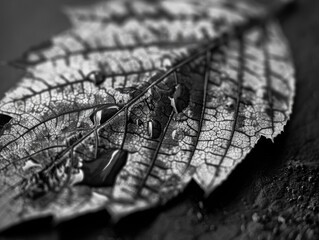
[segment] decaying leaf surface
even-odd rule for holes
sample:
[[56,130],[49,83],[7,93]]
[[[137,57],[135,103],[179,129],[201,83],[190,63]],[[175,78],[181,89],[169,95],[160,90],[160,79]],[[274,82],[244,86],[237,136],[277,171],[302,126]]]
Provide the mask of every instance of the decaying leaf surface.
[[277,24],[273,22],[249,28],[240,28],[242,32],[233,31],[238,26],[246,26],[253,19],[262,19],[268,14],[266,9],[240,1],[211,1],[162,1],[151,4],[143,1],[117,1],[100,3],[92,7],[72,9],[67,11],[73,23],[72,29],[54,38],[48,43],[25,54],[24,58],[14,62],[26,69],[26,74],[17,87],[10,91],[0,103],[0,118],[1,214],[0,227],[4,228],[22,220],[51,214],[58,220],[106,207],[115,219],[129,213],[164,203],[179,193],[193,179],[208,193],[218,186],[253,147],[261,136],[272,139],[282,131],[291,111],[294,88],[294,75],[286,42]]

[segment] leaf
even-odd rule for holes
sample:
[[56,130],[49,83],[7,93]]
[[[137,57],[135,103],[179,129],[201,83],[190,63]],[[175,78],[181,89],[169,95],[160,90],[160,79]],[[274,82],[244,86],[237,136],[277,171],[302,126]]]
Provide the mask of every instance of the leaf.
[[255,145],[261,136],[272,139],[280,133],[289,118],[294,92],[294,72],[286,42],[277,23],[269,20],[269,9],[244,1],[211,0],[201,1],[176,1],[143,2],[145,1],[110,1],[87,7],[66,10],[73,24],[73,28],[55,37],[45,44],[26,53],[23,58],[11,64],[24,68],[26,73],[16,88],[8,92],[0,104],[1,129],[0,146],[0,212],[1,216],[0,225],[2,229],[24,220],[48,215],[52,215],[58,221],[96,210],[106,208],[115,220],[136,211],[165,203],[183,190],[192,179],[208,194],[225,179]]

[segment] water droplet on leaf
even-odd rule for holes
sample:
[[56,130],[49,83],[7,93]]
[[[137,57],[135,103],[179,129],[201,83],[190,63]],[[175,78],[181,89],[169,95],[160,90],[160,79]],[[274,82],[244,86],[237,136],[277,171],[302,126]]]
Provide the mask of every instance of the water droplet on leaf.
[[148,135],[153,139],[157,139],[161,134],[161,125],[159,121],[155,120],[150,120],[147,125]]
[[90,80],[96,85],[98,86],[104,82],[106,78],[106,76],[103,72],[97,71],[93,71],[89,73],[86,78]]
[[234,110],[235,106],[235,101],[232,99],[230,99],[226,101],[225,104],[225,108],[229,111],[230,111]]
[[90,161],[84,161],[82,169],[84,176],[83,180],[81,183],[86,185],[93,186],[100,186],[98,187],[106,186],[110,186],[114,185],[117,176],[120,171],[126,163],[128,155],[128,153],[126,150],[116,149],[111,149],[99,155],[97,159]]
[[104,123],[114,115],[117,113],[120,108],[118,105],[114,104],[106,104],[103,108],[93,112],[90,116],[90,120],[91,120],[94,125],[95,123],[98,125],[99,125]]

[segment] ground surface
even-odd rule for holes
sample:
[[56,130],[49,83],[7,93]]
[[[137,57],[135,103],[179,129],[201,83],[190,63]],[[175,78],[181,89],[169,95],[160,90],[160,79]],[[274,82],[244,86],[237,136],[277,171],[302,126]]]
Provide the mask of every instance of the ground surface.
[[[83,217],[52,227],[48,218],[21,225],[1,234],[0,238],[9,239],[137,239],[263,239],[319,239],[319,79],[319,0],[300,0],[291,13],[282,17],[281,21],[284,31],[290,42],[297,72],[297,92],[292,116],[283,134],[276,138],[274,143],[263,139],[222,186],[217,189],[209,198],[204,199],[201,191],[195,184],[191,184],[183,194],[164,207],[133,215],[114,226],[107,221],[107,212],[101,212]],[[62,3],[77,3],[90,1],[40,0],[19,1],[15,0],[2,0],[0,4],[0,60],[11,59],[19,56],[25,49],[42,41],[68,27],[67,19],[58,11]],[[19,75],[16,70],[1,68],[0,73],[1,84],[0,97],[18,79]]]

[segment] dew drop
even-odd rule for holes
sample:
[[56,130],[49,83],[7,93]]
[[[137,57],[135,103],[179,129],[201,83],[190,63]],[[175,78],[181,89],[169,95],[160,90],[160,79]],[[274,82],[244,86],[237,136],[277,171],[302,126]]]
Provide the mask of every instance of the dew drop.
[[226,101],[225,104],[225,108],[229,111],[231,111],[235,109],[235,101],[232,99],[230,99]]
[[115,182],[117,176],[120,171],[126,163],[128,157],[128,153],[126,150],[116,149],[110,149],[102,154],[96,159],[92,161],[84,161],[82,169],[84,175],[83,179],[81,183],[86,185],[99,187],[106,186],[113,186]]
[[93,71],[89,73],[86,78],[89,80],[90,80],[97,86],[98,86],[104,82],[106,78],[106,76],[103,72],[97,71]]
[[161,125],[159,121],[155,120],[150,120],[147,125],[148,135],[153,139],[158,139],[161,134]]
[[23,171],[27,171],[31,169],[31,168],[40,167],[41,169],[41,164],[38,163],[32,160],[28,160],[24,163],[26,164],[22,167]]
[[90,115],[90,119],[94,125],[95,124],[100,125],[104,123],[109,119],[117,113],[120,108],[118,105],[114,104],[106,104],[102,109],[95,111]]

